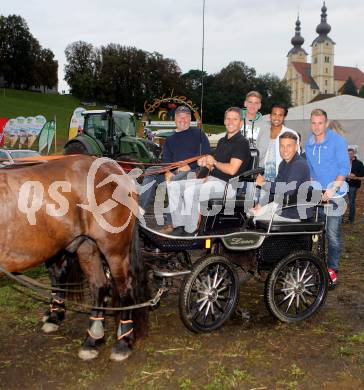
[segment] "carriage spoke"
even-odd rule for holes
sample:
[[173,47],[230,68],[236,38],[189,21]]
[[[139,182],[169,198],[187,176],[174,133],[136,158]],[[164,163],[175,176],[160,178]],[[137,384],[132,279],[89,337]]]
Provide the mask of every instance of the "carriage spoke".
[[211,283],[210,274],[208,274],[207,277],[207,287],[209,291],[211,288]]
[[[196,303],[201,303],[199,302],[206,301],[208,299],[207,296],[206,296],[204,297],[203,297],[197,300]],[[204,294],[206,295],[208,294]]]
[[221,312],[223,312],[223,309],[218,300],[217,299],[215,303],[217,307]]
[[315,275],[311,274],[307,279],[302,282],[305,284]]
[[217,279],[219,271],[219,265],[217,265],[213,281],[213,283],[212,287],[215,288],[216,286]]
[[302,281],[306,273],[309,266],[309,263],[307,263],[305,268],[302,274],[300,279],[298,280],[301,281]]
[[287,299],[288,299],[293,295],[294,297],[294,293],[292,291],[291,293],[285,296],[281,301],[277,303],[277,306],[279,306],[283,304],[283,303],[287,301]]
[[222,287],[219,289],[217,291],[218,294],[223,291],[227,289],[227,288],[231,286],[227,285],[223,287]]
[[205,306],[208,302],[207,296],[206,299],[203,301],[198,310],[201,311],[202,311]]
[[293,301],[295,297],[295,294],[294,293],[290,294],[292,295],[290,298],[290,300],[288,304],[286,310],[286,314],[290,308]]

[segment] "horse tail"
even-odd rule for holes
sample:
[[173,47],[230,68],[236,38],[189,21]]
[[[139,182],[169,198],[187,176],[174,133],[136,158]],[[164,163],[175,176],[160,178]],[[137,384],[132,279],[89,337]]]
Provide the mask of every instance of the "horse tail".
[[[130,267],[133,283],[133,291],[132,293],[135,303],[141,303],[150,299],[150,291],[148,286],[147,275],[143,258],[141,255],[139,237],[139,225],[137,220],[133,228],[133,233],[132,244],[130,250]],[[132,317],[134,324],[135,337],[141,337],[146,336],[148,332],[149,307],[145,307],[143,308],[132,310]]]

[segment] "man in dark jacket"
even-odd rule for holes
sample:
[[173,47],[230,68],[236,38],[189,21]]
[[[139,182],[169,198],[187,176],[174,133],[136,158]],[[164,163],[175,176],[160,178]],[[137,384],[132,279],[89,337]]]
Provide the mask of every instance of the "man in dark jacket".
[[[175,115],[176,131],[172,136],[168,137],[163,148],[162,163],[171,163],[185,160],[189,158],[211,153],[210,152],[210,146],[206,135],[201,129],[190,127],[191,121],[191,110],[186,106],[179,106],[175,111]],[[184,165],[175,171],[168,171],[164,174],[149,175],[145,176],[141,188],[139,203],[141,207],[145,210],[150,202],[154,197],[157,186],[165,180],[168,182],[186,179],[188,173],[197,169],[197,162]],[[161,167],[155,166],[149,169],[154,170]]]
[[349,187],[348,195],[349,205],[349,223],[352,224],[355,222],[355,213],[356,209],[355,205],[357,192],[361,185],[361,180],[357,178],[362,178],[364,175],[364,167],[362,162],[355,157],[355,151],[352,147],[348,149],[349,158],[351,166],[351,172],[348,176],[347,180]]
[[[279,150],[282,158],[276,178],[273,183],[265,183],[263,175],[258,176],[256,184],[262,187],[269,195],[269,199],[263,199],[250,211],[257,219],[270,220],[273,214],[279,206],[292,204],[297,202],[297,196],[299,188],[303,183],[310,183],[310,173],[308,165],[305,159],[298,154],[298,137],[294,133],[287,131],[279,136]],[[275,215],[274,220],[279,221],[299,220],[304,217],[308,217],[311,215],[299,215],[303,213],[295,207],[291,207],[282,210],[281,216]],[[268,200],[271,202],[262,207]],[[307,185],[307,189],[310,187]]]

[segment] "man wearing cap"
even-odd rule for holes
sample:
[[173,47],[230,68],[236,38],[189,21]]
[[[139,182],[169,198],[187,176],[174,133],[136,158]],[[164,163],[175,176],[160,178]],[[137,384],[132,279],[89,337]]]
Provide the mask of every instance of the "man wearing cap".
[[[194,157],[210,153],[210,146],[206,135],[201,129],[190,127],[191,119],[191,110],[186,106],[182,105],[177,108],[175,112],[175,119],[176,129],[174,134],[167,138],[163,148],[162,163],[171,163],[185,160]],[[164,174],[145,176],[142,185],[142,191],[146,187],[146,190],[140,194],[139,201],[140,206],[145,210],[153,196],[158,185],[165,180],[168,182],[185,179],[188,173],[197,169],[197,163],[195,162],[183,166],[173,171],[168,171]],[[152,167],[154,170],[156,167]]]
[[[177,182],[169,182],[167,185],[168,194],[173,226],[166,225],[161,231],[162,233],[169,234],[174,233],[184,235],[195,235],[198,229],[198,223],[200,212],[200,202],[210,199],[212,191],[214,197],[223,197],[226,185],[231,179],[242,174],[249,168],[251,161],[251,155],[248,141],[242,134],[240,130],[243,123],[241,115],[241,109],[237,107],[232,107],[225,111],[224,123],[226,128],[226,133],[225,137],[219,140],[216,150],[215,157],[208,155],[199,159],[198,164],[203,167],[207,166],[210,170],[210,175],[205,179],[182,180]],[[235,195],[235,191],[230,184],[227,190],[227,195],[229,198]]]

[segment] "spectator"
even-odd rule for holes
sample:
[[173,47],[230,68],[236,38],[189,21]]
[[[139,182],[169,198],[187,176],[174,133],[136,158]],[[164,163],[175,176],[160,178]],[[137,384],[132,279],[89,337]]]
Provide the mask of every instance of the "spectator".
[[[295,131],[284,126],[284,120],[287,115],[288,111],[287,107],[283,104],[279,103],[275,103],[271,106],[270,115],[270,129],[262,130],[259,132],[257,140],[257,148],[259,152],[259,166],[264,167],[265,170],[264,175],[264,182],[268,185],[274,182],[277,174],[279,166],[282,160],[279,150],[279,136],[286,132],[292,132],[296,137],[298,144],[298,135]],[[258,180],[261,181],[262,177]]]
[[[297,195],[300,185],[306,182],[310,181],[310,175],[309,168],[305,159],[300,156],[298,152],[298,138],[292,131],[287,131],[279,136],[279,149],[282,160],[279,166],[278,174],[275,179],[274,183],[269,188],[269,203],[263,206],[259,202],[249,213],[254,215],[255,219],[264,220],[270,220],[273,214],[279,206],[283,206],[293,203],[297,203]],[[299,221],[300,217],[298,208],[290,207],[282,210],[282,215],[275,214],[274,220],[279,221]],[[257,179],[256,184],[260,186],[264,189],[265,183],[263,176],[259,175]],[[287,186],[293,182],[295,188],[287,190]],[[284,192],[280,194],[281,190],[283,184]],[[262,203],[267,203],[263,201]]]
[[332,209],[330,212],[326,208],[326,219],[321,207],[321,218],[326,221],[326,232],[328,243],[328,255],[327,262],[332,282],[336,281],[336,275],[339,270],[340,257],[342,249],[341,230],[342,216],[343,210],[337,210],[338,203],[333,201],[334,198],[345,195],[345,180],[350,171],[350,165],[347,150],[347,144],[344,138],[328,128],[328,123],[326,111],[320,109],[316,109],[311,112],[311,126],[312,134],[306,142],[305,145],[306,156],[309,167],[312,180],[319,183],[323,192],[321,201],[328,202]]
[[362,180],[358,179],[364,177],[364,167],[362,162],[355,157],[355,151],[352,147],[348,149],[349,158],[351,166],[351,172],[348,177],[347,181],[349,186],[348,194],[349,206],[349,223],[354,225],[355,220],[356,202],[356,198],[357,192],[361,185],[361,181]]
[[268,128],[268,123],[263,120],[263,116],[259,111],[261,107],[262,96],[259,92],[255,91],[250,91],[246,96],[244,103],[244,107],[246,107],[242,109],[242,114],[243,124],[241,129],[243,136],[247,138],[254,147],[259,132],[264,131]]
[[[175,115],[176,131],[172,136],[168,137],[163,148],[162,159],[162,163],[171,163],[185,160],[186,159],[210,153],[210,148],[208,140],[206,136],[201,129],[190,127],[191,117],[191,112],[189,108],[185,106],[181,106],[176,109]],[[139,202],[140,206],[145,210],[153,197],[158,184],[165,180],[170,181],[185,179],[188,172],[195,171],[197,167],[197,163],[191,163],[171,172],[166,172],[166,174],[161,174],[145,176],[141,188],[145,191],[140,193]],[[151,167],[150,170],[154,170],[161,167]]]
[[345,137],[346,133],[344,129],[342,127],[341,123],[337,120],[331,120],[328,125],[328,127],[332,129],[333,131],[342,136]]
[[[224,123],[226,127],[226,136],[218,141],[215,157],[209,155],[200,159],[198,162],[201,167],[209,167],[211,171],[210,175],[205,179],[186,180],[170,183],[167,186],[173,226],[166,226],[161,232],[168,234],[173,233],[173,228],[183,227],[185,235],[195,235],[198,229],[199,211],[199,203],[209,199],[210,191],[214,190],[214,197],[223,197],[227,182],[234,177],[240,175],[248,169],[251,159],[249,144],[248,140],[241,134],[240,130],[243,124],[241,116],[241,110],[237,107],[233,107],[228,109],[225,113]],[[227,197],[233,196],[234,191],[229,184]],[[178,207],[181,199],[183,207]],[[179,230],[177,234],[181,234]]]

